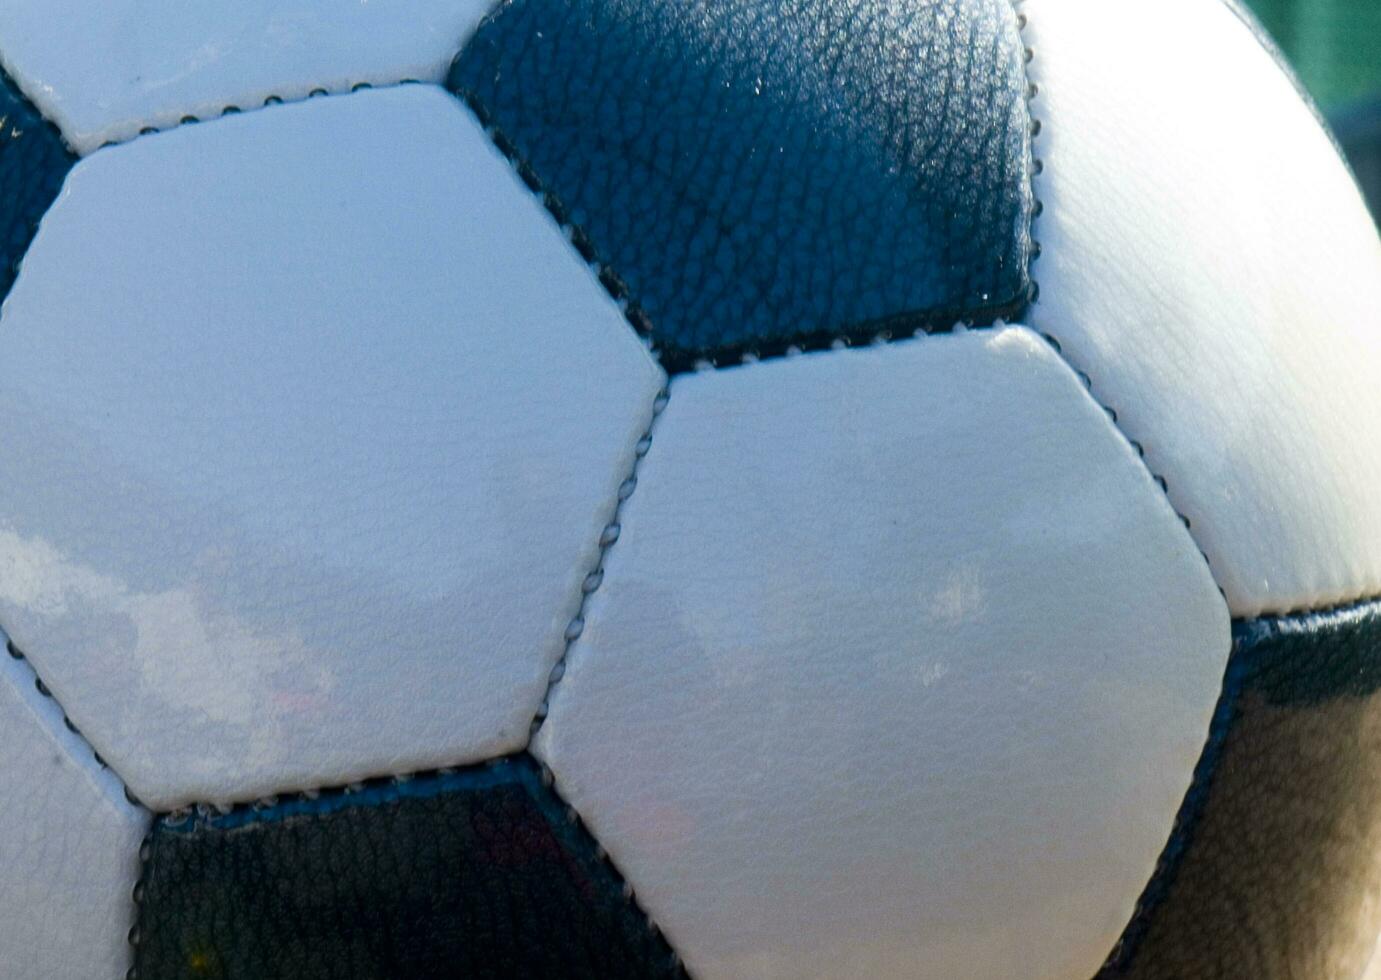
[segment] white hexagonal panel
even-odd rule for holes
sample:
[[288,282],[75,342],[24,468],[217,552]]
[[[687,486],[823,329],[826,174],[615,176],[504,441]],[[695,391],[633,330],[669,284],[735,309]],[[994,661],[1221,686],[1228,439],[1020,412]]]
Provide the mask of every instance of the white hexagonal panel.
[[97,764],[90,747],[64,725],[60,708],[37,690],[33,673],[26,664],[0,650],[0,810],[0,958],[6,980],[82,980],[123,977],[131,962],[128,934],[135,921],[134,886],[140,872],[139,847],[150,817],[127,802],[117,777]]
[[1162,850],[1203,747],[1230,646],[1228,612],[1199,553],[1154,481],[1067,366],[1032,332],[1011,328],[805,356],[675,379],[598,589],[534,747],[696,977],[921,977],[1066,978],[1093,975],[1122,932]]
[[161,809],[194,800],[235,800],[474,760],[522,747],[610,513],[664,378],[613,303],[464,107],[437,88],[411,85],[272,108],[141,139],[82,160],[40,229],[0,323],[0,586],[0,618],[75,721],[140,798]]
[[218,117],[226,107],[255,108],[271,97],[294,101],[317,89],[337,92],[362,83],[392,83],[405,79],[438,81],[493,0],[243,0],[205,3],[177,0],[8,0],[0,6],[0,62],[39,109],[57,124],[77,152],[86,153],[108,141],[128,140],[145,127],[167,128],[187,116]]
[[1040,91],[1031,108],[1043,126],[1034,147],[1044,166],[1035,188],[1045,207],[1034,229],[1044,249],[1035,269],[1041,296],[1026,315],[1033,328],[1055,335],[1073,364],[1090,375],[1097,398],[1114,409],[1125,432],[1144,446],[1149,467],[1166,479],[1174,506],[1187,517],[1236,616],[1322,607],[1381,594],[1381,238],[1343,161],[1290,80],[1226,2],[1164,0],[1151,15],[1138,4],[1100,0],[1028,0],[1026,36],[1035,53],[1028,72]]

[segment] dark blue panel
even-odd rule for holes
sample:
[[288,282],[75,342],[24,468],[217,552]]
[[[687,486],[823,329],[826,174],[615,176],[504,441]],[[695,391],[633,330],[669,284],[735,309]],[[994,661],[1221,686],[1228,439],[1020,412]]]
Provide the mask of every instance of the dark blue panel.
[[452,66],[448,85],[468,100],[531,185],[541,188],[557,217],[576,226],[576,246],[601,263],[611,290],[630,299],[630,319],[653,338],[665,364],[678,370],[700,357],[725,358],[748,350],[770,356],[792,343],[806,346],[889,331],[947,329],[958,319],[981,323],[1020,312],[1027,300],[1030,245],[1030,125],[1022,45],[1010,0],[510,0],[486,20]]
[[18,267],[43,215],[56,197],[67,172],[75,162],[75,158],[65,147],[58,133],[17,90],[8,76],[0,72],[0,299],[7,295],[13,283]]
[[1234,647],[1208,740],[1169,842],[1122,939],[1100,975],[1105,978],[1221,978],[1327,977],[1353,975],[1376,938],[1368,907],[1381,839],[1381,603],[1368,602],[1350,608],[1240,623],[1234,627]]
[[359,978],[560,977],[671,977],[683,975],[670,949],[622,889],[622,883],[581,826],[571,821],[529,757],[519,757],[460,772],[373,783],[350,792],[332,791],[289,799],[270,807],[158,817],[146,849],[136,930],[134,975],[141,980],[201,977],[254,980],[355,980]]

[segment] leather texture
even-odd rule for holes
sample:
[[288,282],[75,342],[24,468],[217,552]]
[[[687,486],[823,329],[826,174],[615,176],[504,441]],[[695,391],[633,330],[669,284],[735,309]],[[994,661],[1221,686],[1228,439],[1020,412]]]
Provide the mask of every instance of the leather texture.
[[1200,554],[1131,448],[1057,355],[1029,330],[1015,328],[935,336],[866,349],[813,354],[675,378],[607,561],[533,747],[696,977],[1091,977],[1122,931],[1162,849],[1199,758],[1230,647],[1228,613]]
[[348,0],[238,0],[234,3],[189,4],[178,0],[7,0],[0,4],[0,61],[48,119],[52,119],[83,156],[106,143],[130,140],[147,128],[166,129],[186,118],[215,119],[228,107],[255,110],[271,98],[294,101],[315,91],[344,92],[360,84],[392,84],[402,80],[441,82],[454,54],[492,4],[492,0],[408,0],[386,4]]
[[674,955],[622,889],[622,882],[541,778],[530,758],[516,758],[473,770],[285,801],[267,808],[159,818],[152,835],[143,874],[135,951],[137,980],[213,977],[223,980],[321,980],[561,977],[599,979],[681,977]]
[[8,294],[20,264],[42,217],[59,193],[64,177],[75,161],[58,134],[19,92],[9,77],[0,72],[0,191],[3,195],[3,205],[0,209],[0,302]]
[[1119,427],[1144,447],[1148,467],[1165,479],[1174,507],[1188,518],[1236,617],[1323,607],[1381,594],[1381,259],[1381,241],[1344,163],[1291,82],[1238,16],[1223,3],[1170,0],[1153,10],[1129,0],[1028,0],[1026,37],[1035,54],[1028,71],[1040,90],[1031,107],[1042,127],[1034,149],[1044,165],[1035,187],[1044,207],[1034,229],[1043,249],[1035,269],[1041,293],[1028,314],[1032,327],[1055,336],[1072,365],[1090,375],[1095,396],[1117,413]]
[[89,746],[64,725],[60,707],[38,690],[32,670],[0,633],[0,870],[0,973],[8,980],[87,980],[123,977],[131,962],[127,935],[135,917],[131,897],[139,870],[138,850],[149,821],[147,813],[129,804],[116,777],[99,766]]
[[1381,920],[1381,602],[1339,610],[1235,625],[1234,647],[1209,742],[1161,865],[1102,978],[1182,978],[1351,980],[1360,976],[1371,955]]
[[748,351],[767,356],[792,345],[824,345],[834,339],[950,328],[956,320],[983,322],[1017,313],[1026,302],[1030,212],[1029,131],[1021,42],[1009,0],[808,0],[790,5],[733,0],[512,0],[486,20],[457,58],[447,84],[467,98],[560,213],[581,230],[576,243],[596,257],[671,370]]
[[437,86],[404,86],[287,105],[142,138],[81,160],[37,237],[6,307],[0,341],[0,515],[0,619],[81,729],[144,801],[161,810],[192,802],[225,802],[488,758],[522,748],[609,517],[664,378],[619,311],[463,106]]

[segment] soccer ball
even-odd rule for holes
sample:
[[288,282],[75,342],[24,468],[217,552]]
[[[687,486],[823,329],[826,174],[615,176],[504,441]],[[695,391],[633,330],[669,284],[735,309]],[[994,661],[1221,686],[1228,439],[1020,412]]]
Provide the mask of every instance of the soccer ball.
[[1381,916],[1381,245],[1326,131],[1248,15],[1218,0],[859,0],[259,0],[230,4],[9,0],[0,7],[0,293],[0,619],[11,655],[0,660],[0,973],[7,978],[441,978],[478,976],[1356,978],[1368,968]]

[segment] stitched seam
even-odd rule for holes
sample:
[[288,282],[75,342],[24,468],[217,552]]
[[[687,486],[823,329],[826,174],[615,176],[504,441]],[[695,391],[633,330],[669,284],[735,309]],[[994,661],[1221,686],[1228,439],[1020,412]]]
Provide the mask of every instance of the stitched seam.
[[[1191,542],[1202,557],[1216,588],[1226,604],[1227,597],[1213,570],[1208,556],[1194,535],[1190,519],[1176,507],[1166,479],[1149,466],[1143,444],[1132,436],[1121,426],[1116,410],[1099,396],[1088,372],[1082,370],[1066,352],[1057,337],[1048,331],[1041,331],[1041,335],[1060,358],[1076,375],[1096,404],[1104,411],[1114,428],[1134,451],[1138,459],[1164,495],[1171,508],[1185,528]],[[1041,247],[1035,235],[1035,224],[1045,208],[1038,193],[1038,179],[1044,170],[1044,163],[1036,151],[1036,143],[1043,127],[1034,107],[1040,94],[1037,85],[1029,80],[1029,66],[1035,59],[1034,49],[1024,41],[1028,18],[1022,9],[1026,0],[1013,0],[1013,8],[1016,12],[1018,28],[1023,40],[1023,56],[1028,69],[1027,99],[1031,121],[1030,159],[1029,166],[1032,190],[1030,263],[1034,264],[1041,254]],[[1030,283],[1030,303],[1034,306],[1039,296],[1039,283],[1032,271],[1028,276]]]
[[517,143],[498,126],[490,110],[472,90],[459,88],[451,92],[470,108],[493,144],[508,161],[518,176],[554,219],[569,241],[668,375],[732,367],[809,352],[875,345],[961,330],[1000,328],[1020,314],[1034,298],[1030,288],[1009,300],[978,309],[905,312],[865,323],[843,324],[831,330],[791,340],[736,347],[718,353],[713,357],[700,357],[656,347],[651,316],[639,305],[625,279],[601,258],[588,232],[571,220],[569,208],[542,182],[534,167],[520,154]]
[[632,299],[626,281],[601,260],[589,235],[571,220],[569,209],[543,184],[532,166],[520,156],[516,143],[495,124],[492,114],[475,93],[469,90],[459,90],[452,93],[470,109],[494,146],[508,161],[519,178],[550,214],[566,236],[571,245],[591,270],[638,336],[648,342],[649,348],[660,363],[660,354],[651,344],[651,321],[645,311]]
[[594,833],[589,829],[575,809],[558,790],[554,774],[544,763],[540,763],[541,780],[564,809],[567,820],[572,824],[594,844],[596,859],[608,869],[620,886],[622,896],[627,906],[636,911],[647,929],[670,953],[671,959],[670,966],[683,977],[688,977],[688,973],[678,953],[647,910],[639,901],[632,885]]
[[1239,656],[1243,641],[1234,630],[1219,697],[1211,716],[1204,747],[1193,769],[1189,785],[1173,819],[1166,843],[1157,856],[1155,864],[1135,902],[1129,919],[1095,976],[1095,980],[1108,980],[1123,975],[1133,962],[1152,925],[1157,911],[1168,898],[1195,840],[1202,816],[1208,802],[1226,743],[1237,716],[1244,675],[1248,670]]
[[[65,710],[39,675],[29,658],[5,635],[6,651],[12,659],[25,667],[38,693],[53,703],[61,714],[64,726],[84,745],[100,768],[110,773],[120,784],[126,800],[138,809],[150,812],[148,808],[133,794],[125,780],[105,760],[81,731],[73,723]],[[5,633],[0,627],[0,636]]]
[[[1172,509],[1189,533],[1191,540],[1213,574],[1213,564],[1195,536],[1190,519],[1176,506],[1166,479],[1150,467],[1142,444],[1121,427],[1116,410],[1098,395],[1089,374],[1080,368],[1066,352],[1056,336],[1043,330],[1040,334],[1082,382],[1092,398],[1106,413],[1117,430],[1130,445],[1170,503]],[[1232,617],[1234,623],[1266,617],[1282,617],[1327,611],[1349,607],[1369,600],[1365,590],[1354,593],[1346,593],[1321,605],[1305,603],[1281,607],[1265,606],[1253,617]],[[1041,124],[1034,111],[1034,104],[1038,96],[1038,86],[1028,81],[1028,100],[1033,107],[1031,111],[1032,125],[1031,167],[1033,200],[1032,217],[1032,246],[1030,258],[1032,263],[1040,257],[1041,247],[1034,234],[1036,220],[1044,209],[1037,190],[1038,179],[1044,169],[1043,161],[1035,154],[1035,142],[1041,132]],[[1028,17],[1021,11],[1027,0],[1013,0],[1013,6],[1017,13],[1019,30],[1024,34]],[[1034,306],[1039,294],[1038,283],[1033,272],[1029,277],[1031,285],[1030,301]],[[1029,65],[1034,59],[1034,48],[1024,44],[1025,61]],[[1227,603],[1227,596],[1215,573],[1214,585]]]
[[22,87],[18,84],[13,75],[0,64],[0,82],[7,84],[11,91],[19,96],[24,104],[51,134],[55,136],[64,150],[74,162],[80,159],[80,155],[73,147],[56,123],[45,115]]
[[[1232,619],[1232,643],[1221,692],[1213,713],[1205,747],[1193,771],[1190,786],[1172,824],[1171,833],[1141,894],[1126,927],[1094,979],[1107,980],[1125,975],[1134,965],[1135,957],[1153,925],[1157,910],[1168,900],[1180,872],[1195,843],[1201,820],[1212,792],[1227,739],[1237,719],[1242,694],[1249,677],[1258,669],[1262,651],[1259,643],[1265,636],[1278,637],[1283,623],[1305,621],[1313,617],[1355,611],[1381,603],[1381,595],[1297,614],[1266,614],[1249,618]],[[1263,634],[1250,635],[1249,627],[1260,624]]]
[[[450,776],[469,770],[503,767],[518,760],[537,768],[542,786],[548,790],[561,809],[566,821],[591,843],[595,860],[607,869],[619,887],[624,904],[635,911],[649,933],[669,951],[671,968],[685,978],[688,974],[678,954],[656,922],[638,900],[631,884],[596,836],[557,788],[555,778],[549,767],[525,750],[514,755],[505,755],[469,765],[419,770],[408,774],[381,776],[339,785],[267,796],[253,801],[225,805],[196,803],[155,815],[139,849],[140,873],[134,888],[135,922],[128,935],[133,960],[137,959],[137,951],[142,939],[142,916],[147,877],[150,869],[154,831],[159,821],[176,823],[195,817],[206,819],[250,811],[249,824],[258,823],[261,812],[290,800],[315,801],[323,797],[343,797],[371,788],[400,784],[411,780]],[[137,966],[132,965],[126,973],[126,980],[138,980]]]
[[1190,519],[1176,507],[1165,478],[1149,466],[1142,443],[1130,436],[1120,424],[1115,410],[1098,396],[1088,373],[1079,368],[1063,349],[1058,339],[1052,334],[1042,331],[1041,336],[1076,375],[1091,397],[1107,416],[1115,429],[1134,451],[1139,461],[1163,493],[1171,508],[1188,533],[1191,542],[1209,568],[1215,587],[1226,603],[1227,597],[1216,576],[1212,574],[1212,563],[1194,535]]
[[553,693],[563,677],[571,651],[584,631],[586,610],[592,596],[604,581],[606,557],[621,535],[621,521],[624,507],[636,489],[638,468],[651,447],[654,429],[669,400],[669,388],[664,387],[655,396],[648,425],[635,445],[633,458],[628,475],[619,485],[609,521],[604,525],[598,540],[598,549],[593,567],[582,579],[578,609],[564,631],[564,649],[549,674],[546,690],[530,725],[529,744],[547,718]]
[[[184,115],[176,122],[161,126],[146,126],[129,136],[105,141],[89,152],[87,156],[108,148],[127,144],[149,135],[173,131],[187,126],[214,121],[219,118],[256,112],[275,106],[299,104],[317,98],[344,95],[371,89],[390,89],[413,85],[438,85],[434,82],[408,77],[391,81],[377,82],[359,82],[330,87],[314,87],[301,96],[283,97],[275,94],[266,97],[257,105],[245,107],[232,103],[224,105],[218,114],[200,116],[193,114]],[[64,138],[64,146],[71,147]]]
[[138,855],[139,863],[139,872],[132,893],[134,915],[132,924],[127,934],[127,943],[129,947],[130,965],[125,974],[125,980],[138,980],[138,949],[142,938],[143,904],[152,849],[153,835],[159,819],[157,815],[149,824],[149,828],[140,843]]
[[[1157,856],[1155,866],[1136,899],[1129,919],[1096,975],[1097,980],[1105,980],[1129,963],[1149,926],[1149,919],[1178,874],[1183,853],[1192,837],[1237,704],[1234,655],[1239,643],[1233,636],[1220,695],[1211,718],[1205,744],[1195,765],[1185,797],[1175,813],[1166,843]],[[1193,534],[1190,520],[1177,509],[1171,499],[1167,480],[1148,465],[1143,445],[1120,426],[1116,411],[1096,394],[1090,375],[1078,367],[1064,351],[1058,339],[1046,331],[1040,335],[1077,376],[1093,400],[1106,413],[1112,425],[1133,450],[1185,528],[1190,541],[1199,552],[1226,606],[1227,600],[1207,556]],[[1045,167],[1035,148],[1042,128],[1035,105],[1039,95],[1038,86],[1030,80],[1029,67],[1036,55],[1024,36],[1029,21],[1023,10],[1024,0],[1013,0],[1028,78],[1027,98],[1031,121],[1030,164],[1032,195],[1030,261],[1034,263],[1042,252],[1035,234],[1035,223],[1044,209],[1038,193],[1038,180]],[[1038,280],[1030,273],[1030,301],[1034,305],[1039,295]]]
[[[22,667],[32,682],[36,691],[54,705],[60,714],[64,726],[85,748],[100,768],[114,778],[119,785],[126,801],[147,818],[147,830],[141,843],[139,852],[140,872],[131,891],[130,926],[128,937],[133,944],[140,916],[141,885],[144,877],[145,861],[145,850],[151,837],[156,815],[134,795],[125,781],[104,759],[91,743],[70,719],[65,710],[38,674],[33,664],[1,628],[0,635],[4,635],[6,650],[11,660]],[[127,979],[133,976],[133,951],[126,975]],[[0,683],[6,683],[4,679],[0,678]]]
[[1381,593],[1360,592],[1355,595],[1350,595],[1318,605],[1298,605],[1279,610],[1267,608],[1252,616],[1233,617],[1232,622],[1234,626],[1267,619],[1281,620],[1348,611],[1367,604],[1381,602]]

